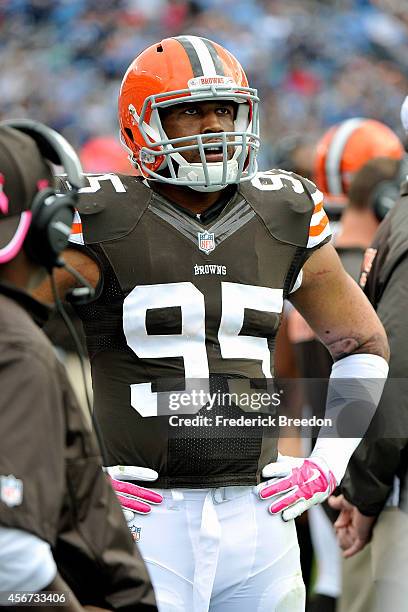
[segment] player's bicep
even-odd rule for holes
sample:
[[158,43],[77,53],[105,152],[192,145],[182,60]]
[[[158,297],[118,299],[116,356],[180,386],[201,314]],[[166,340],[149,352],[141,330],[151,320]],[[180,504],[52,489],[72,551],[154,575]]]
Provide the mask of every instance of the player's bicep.
[[[62,259],[66,262],[78,272],[95,288],[100,280],[100,272],[98,264],[90,257],[83,252],[73,248],[67,248],[62,255]],[[65,268],[56,268],[54,272],[56,283],[60,298],[64,299],[67,292],[72,289],[78,286],[78,282]],[[34,290],[33,295],[40,301],[51,305],[55,302],[49,276]]]
[[335,250],[332,245],[326,244],[312,254],[303,267],[303,280],[300,289],[289,297],[292,302],[330,351],[335,361],[351,353],[372,353],[388,358],[388,345],[385,332],[373,308],[364,294],[355,282],[345,271]]

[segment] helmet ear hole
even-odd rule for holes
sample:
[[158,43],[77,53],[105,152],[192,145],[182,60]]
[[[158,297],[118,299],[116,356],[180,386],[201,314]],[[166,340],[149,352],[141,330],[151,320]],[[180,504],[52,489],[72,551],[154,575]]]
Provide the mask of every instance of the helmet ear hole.
[[124,128],[124,130],[126,134],[133,143],[134,141],[134,139],[132,130],[129,128]]

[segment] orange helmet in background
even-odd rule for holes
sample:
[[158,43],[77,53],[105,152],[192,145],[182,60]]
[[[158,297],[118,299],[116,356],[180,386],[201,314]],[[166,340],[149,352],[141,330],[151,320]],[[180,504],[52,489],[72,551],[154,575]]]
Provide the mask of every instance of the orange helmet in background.
[[[131,162],[139,168],[144,177],[172,184],[188,186],[199,191],[217,191],[230,184],[252,179],[257,170],[256,156],[259,145],[259,130],[258,99],[256,90],[249,87],[244,70],[236,58],[220,45],[207,39],[195,36],[179,36],[165,39],[147,48],[130,65],[123,79],[119,95],[119,119],[122,143],[129,152]],[[181,103],[209,101],[228,100],[238,103],[234,131],[169,139],[165,132],[160,119],[160,109]],[[215,138],[222,149],[223,161],[210,163],[206,160],[205,149],[214,146]],[[201,163],[188,163],[183,156],[183,150],[199,150]],[[228,159],[228,148],[234,148],[232,159]]]
[[83,145],[80,151],[80,159],[84,172],[95,173],[114,172],[122,174],[135,174],[135,171],[130,164],[127,155],[116,138],[112,136],[103,136],[90,139]]
[[315,162],[315,181],[318,188],[324,193],[329,207],[343,206],[346,202],[346,198],[353,175],[368,161],[377,157],[389,157],[395,159],[401,159],[404,155],[404,149],[402,143],[394,132],[384,124],[376,120],[360,118],[352,118],[334,126],[327,131],[317,144]]

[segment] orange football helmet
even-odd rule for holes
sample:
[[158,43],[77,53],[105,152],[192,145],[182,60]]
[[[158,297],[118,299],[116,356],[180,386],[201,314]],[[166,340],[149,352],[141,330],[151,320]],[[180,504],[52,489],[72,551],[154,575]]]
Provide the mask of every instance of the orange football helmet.
[[393,131],[384,124],[376,120],[360,118],[352,118],[334,126],[328,130],[317,144],[315,162],[315,181],[318,188],[325,194],[328,205],[342,205],[346,203],[346,198],[353,175],[368,161],[377,157],[388,157],[400,160],[404,155],[404,149],[402,143]]
[[[145,178],[172,184],[188,186],[199,191],[217,191],[230,184],[252,179],[257,170],[256,155],[260,144],[258,102],[257,90],[249,87],[245,73],[236,58],[221,46],[204,38],[193,36],[179,36],[165,39],[149,47],[134,59],[126,72],[121,85],[119,97],[119,118],[122,143],[128,151],[131,162],[138,167]],[[233,100],[238,105],[233,132],[198,134],[187,137],[169,139],[164,131],[160,117],[160,109],[180,103],[218,100]],[[215,138],[223,152],[223,161],[211,162],[206,161],[205,149],[214,146]],[[181,153],[187,150],[199,150],[201,163],[188,163]],[[234,147],[232,158],[228,160],[228,147]],[[167,167],[166,173],[161,172]]]

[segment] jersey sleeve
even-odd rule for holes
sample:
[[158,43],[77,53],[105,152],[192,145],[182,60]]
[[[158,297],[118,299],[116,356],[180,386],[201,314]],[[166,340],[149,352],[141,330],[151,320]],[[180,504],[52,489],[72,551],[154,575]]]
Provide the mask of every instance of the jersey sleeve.
[[[324,208],[323,193],[316,188],[310,193],[314,206],[310,220],[308,233],[307,248],[309,249],[313,249],[322,245],[329,241],[331,234],[331,230],[329,220]],[[313,183],[309,183],[314,187]]]
[[9,345],[4,347],[7,355],[7,363],[3,361],[1,371],[4,383],[0,401],[0,525],[30,532],[52,544],[55,537],[60,502],[64,488],[64,444],[62,414],[58,381],[54,371],[37,355],[30,351]]
[[84,246],[84,241],[82,223],[79,211],[75,211],[73,222],[71,229],[71,233],[69,239],[69,243],[75,245],[79,245]]
[[323,195],[313,182],[294,173],[277,169],[258,173],[251,183],[240,186],[240,191],[255,211],[274,238],[281,242],[298,247],[307,251],[320,247],[330,239],[331,233],[329,221],[323,206]]
[[0,583],[3,591],[39,591],[51,584],[57,574],[57,568],[49,544],[36,536],[23,530],[4,527],[0,526]]
[[[92,245],[119,239],[128,234],[138,222],[148,206],[152,192],[137,176],[109,173],[104,174],[84,174],[88,185],[80,189],[75,211],[69,243],[72,247],[85,248]],[[57,178],[57,188],[62,192],[68,192],[72,189],[65,175]]]
[[293,293],[302,286],[303,274],[302,267],[315,250],[321,247],[331,240],[331,230],[329,220],[324,208],[324,201],[323,194],[311,181],[304,179],[304,183],[306,191],[311,199],[313,208],[309,214],[308,234],[305,240],[305,247],[302,255],[299,260],[301,266],[293,286],[289,293]]

